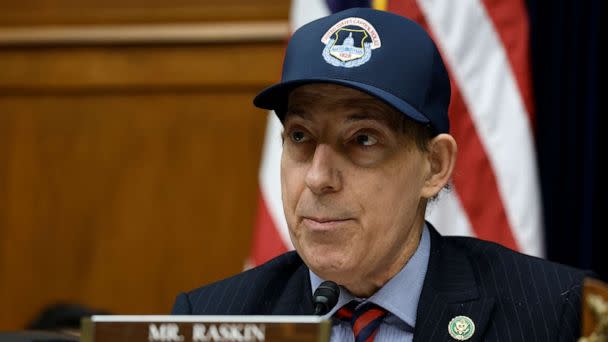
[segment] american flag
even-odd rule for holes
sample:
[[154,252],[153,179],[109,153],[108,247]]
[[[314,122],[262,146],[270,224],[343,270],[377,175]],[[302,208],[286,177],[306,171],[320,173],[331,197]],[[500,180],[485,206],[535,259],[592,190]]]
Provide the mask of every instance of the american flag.
[[[542,215],[533,136],[534,121],[529,52],[528,20],[524,0],[385,0],[381,1],[293,0],[289,21],[292,31],[313,20],[350,7],[372,7],[402,15],[420,23],[435,40],[450,73],[452,94],[449,112],[452,133],[458,144],[458,156],[450,190],[441,193],[439,199],[427,207],[427,218],[443,235],[465,235],[493,241],[530,255],[543,256]],[[266,136],[259,177],[260,189],[258,211],[249,263],[258,265],[292,248],[282,208],[280,186],[281,124],[271,112],[268,117]]]

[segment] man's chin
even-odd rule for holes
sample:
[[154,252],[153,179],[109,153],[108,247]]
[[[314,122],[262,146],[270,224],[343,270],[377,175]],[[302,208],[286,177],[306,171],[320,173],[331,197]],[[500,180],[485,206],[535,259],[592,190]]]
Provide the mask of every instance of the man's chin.
[[330,280],[340,284],[347,282],[354,274],[356,267],[350,263],[345,261],[344,258],[331,258],[321,254],[310,257],[304,260],[309,268],[318,276],[325,280]]

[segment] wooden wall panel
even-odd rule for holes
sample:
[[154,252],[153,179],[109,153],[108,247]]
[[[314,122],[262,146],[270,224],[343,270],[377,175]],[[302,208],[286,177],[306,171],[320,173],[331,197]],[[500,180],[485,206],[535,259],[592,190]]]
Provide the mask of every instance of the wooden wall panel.
[[[10,28],[0,35],[0,304],[0,330],[18,330],[42,308],[57,301],[69,301],[124,314],[156,314],[169,313],[175,294],[241,271],[248,253],[258,192],[257,177],[267,112],[252,107],[253,95],[279,78],[285,40],[265,38],[238,40],[209,39],[143,40],[114,42],[107,39],[57,42],[29,40],[27,44],[1,42],[13,32]],[[126,2],[144,12],[126,10],[124,2],[86,3],[59,0],[53,10],[43,0],[0,4],[0,26],[22,23],[32,26],[67,21],[72,10],[83,10],[82,22],[96,23],[94,16],[90,18],[82,6],[106,6],[113,7],[112,22],[167,21],[167,17],[155,17],[167,4],[158,0],[150,2],[150,11],[143,11],[146,3]],[[268,11],[256,4],[258,12],[247,1],[231,1],[241,6],[233,12],[247,20],[287,16],[285,5],[273,0]],[[183,3],[187,6],[222,7],[207,17],[234,20],[219,1]],[[26,13],[33,6],[41,11]]]
[[271,84],[280,78],[280,68],[283,52],[283,43],[264,43],[204,44],[204,46],[189,44],[184,45],[166,44],[147,46],[73,46],[61,48],[55,47],[42,48],[38,47],[13,47],[0,50],[0,89],[25,91],[34,90],[51,91],[59,89],[81,90],[94,88],[107,90],[140,89],[159,89],[193,87],[221,88],[248,87],[252,92],[262,86]]
[[148,0],[90,0],[86,1],[68,0],[56,0],[52,1],[38,0],[23,0],[19,1],[0,1],[0,26],[60,25],[87,24],[147,23],[154,22],[194,22],[217,21],[265,20],[282,20],[286,18],[290,2],[286,0]]
[[0,97],[1,119],[0,141],[3,189],[0,193],[0,290],[4,310],[0,311],[0,325],[4,328],[13,327],[39,310],[43,304],[58,300],[72,301],[103,308],[119,313],[168,313],[175,293],[224,277],[241,270],[248,251],[256,197],[257,169],[265,122],[265,112],[250,107],[251,93],[188,93],[167,93],[119,95],[67,95],[37,96],[34,102],[31,96]]

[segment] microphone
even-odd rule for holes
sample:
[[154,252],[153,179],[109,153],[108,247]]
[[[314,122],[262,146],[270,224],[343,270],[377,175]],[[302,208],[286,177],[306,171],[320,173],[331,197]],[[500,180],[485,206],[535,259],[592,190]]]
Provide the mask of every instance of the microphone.
[[335,282],[329,281],[323,281],[315,291],[313,295],[314,315],[324,315],[330,311],[336,304],[338,300],[339,296],[340,290],[338,286]]

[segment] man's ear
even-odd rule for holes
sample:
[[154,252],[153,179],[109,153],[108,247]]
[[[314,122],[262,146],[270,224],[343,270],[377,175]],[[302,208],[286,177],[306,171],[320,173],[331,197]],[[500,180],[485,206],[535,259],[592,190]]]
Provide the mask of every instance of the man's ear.
[[452,174],[456,159],[457,151],[457,145],[453,137],[448,134],[439,134],[429,142],[427,156],[430,168],[421,194],[423,198],[431,198],[437,194],[448,182]]

